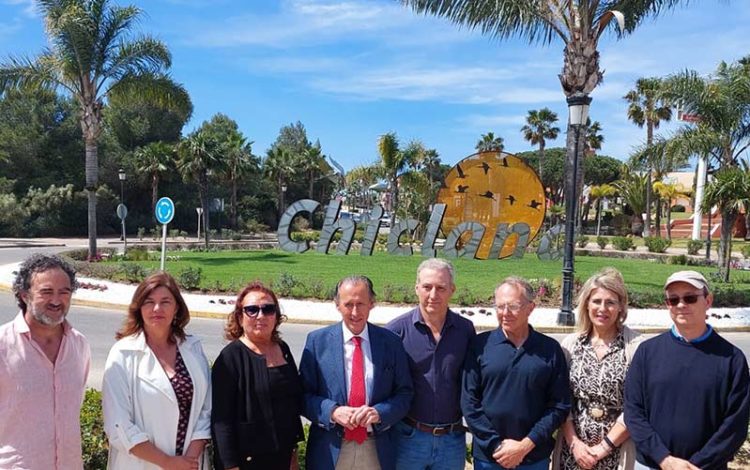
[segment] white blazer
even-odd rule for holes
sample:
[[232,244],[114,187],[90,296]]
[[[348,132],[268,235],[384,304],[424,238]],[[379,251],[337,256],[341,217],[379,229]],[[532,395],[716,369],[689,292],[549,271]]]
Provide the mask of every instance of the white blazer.
[[[159,449],[169,455],[175,455],[176,440],[179,417],[178,403],[169,379],[152,350],[147,346],[144,333],[120,339],[111,349],[106,363],[102,385],[104,426],[110,442],[108,469],[137,470],[157,470],[155,466],[130,454],[130,449],[139,443],[150,441]],[[198,339],[189,335],[178,347],[193,383],[193,396],[183,452],[192,440],[210,439],[210,424],[211,398],[209,365]]]

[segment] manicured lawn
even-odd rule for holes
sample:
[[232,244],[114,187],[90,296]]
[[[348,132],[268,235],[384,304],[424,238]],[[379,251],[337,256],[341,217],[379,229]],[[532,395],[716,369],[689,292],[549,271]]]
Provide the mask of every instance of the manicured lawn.
[[[405,295],[413,294],[416,268],[424,258],[418,255],[403,257],[377,253],[371,257],[361,256],[355,251],[346,256],[324,255],[314,252],[293,254],[278,250],[260,250],[262,251],[170,252],[168,256],[175,256],[179,259],[167,262],[167,271],[178,274],[187,267],[202,268],[201,288],[236,290],[250,280],[257,279],[280,286],[281,279],[290,275],[308,287],[297,295],[327,298],[338,280],[347,275],[364,274],[372,279],[378,292],[397,289]],[[541,261],[531,252],[522,259],[484,260],[453,260],[456,270],[456,283],[460,292],[467,294],[467,299],[489,299],[497,283],[507,276],[513,275],[531,279],[546,279],[558,289],[561,282],[561,261]],[[715,269],[700,267],[687,267],[640,260],[580,256],[576,258],[576,278],[582,282],[595,272],[606,266],[613,266],[622,272],[631,294],[642,294],[658,302],[664,280],[677,269],[696,269],[707,274]],[[733,272],[734,289],[750,294],[750,274]],[[157,261],[138,262],[149,269],[159,268]]]

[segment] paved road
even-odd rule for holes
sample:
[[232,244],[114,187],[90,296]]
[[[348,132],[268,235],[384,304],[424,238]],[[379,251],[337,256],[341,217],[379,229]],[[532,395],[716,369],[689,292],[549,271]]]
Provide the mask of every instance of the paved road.
[[[108,352],[114,342],[114,335],[124,318],[124,310],[106,309],[73,305],[68,317],[72,324],[88,338],[92,349],[92,367],[88,385],[100,389],[103,370]],[[226,343],[223,337],[224,321],[215,319],[193,318],[187,329],[189,334],[197,335],[201,340],[205,351],[210,361],[214,360]],[[283,338],[289,344],[295,359],[299,361],[307,333],[321,326],[316,325],[284,324],[281,328]],[[70,248],[52,247],[44,248],[8,248],[0,249],[0,264],[5,264],[21,260],[33,251],[56,252]],[[6,292],[0,292],[0,324],[12,320],[18,310],[13,294]],[[750,333],[726,333],[725,337],[742,349],[746,356],[750,358]],[[563,339],[563,334],[551,335],[559,340]]]
[[[92,366],[88,385],[100,389],[103,370],[107,354],[114,342],[114,334],[124,318],[124,311],[73,305],[68,317],[72,324],[88,338],[92,348]],[[196,335],[200,338],[209,360],[213,361],[227,342],[223,338],[223,321],[215,319],[193,318],[188,326],[188,333]],[[284,324],[281,328],[283,338],[289,344],[295,359],[299,361],[307,333],[321,326],[316,325]],[[12,320],[18,310],[13,295],[7,292],[0,292],[0,324]],[[746,355],[750,357],[750,333],[729,333],[724,336],[741,348]],[[551,335],[559,340],[565,335]]]

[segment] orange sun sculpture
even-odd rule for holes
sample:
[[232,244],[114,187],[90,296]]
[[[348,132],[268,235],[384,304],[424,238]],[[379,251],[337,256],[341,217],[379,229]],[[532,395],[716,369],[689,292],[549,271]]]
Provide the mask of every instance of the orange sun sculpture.
[[[449,171],[437,197],[437,202],[447,205],[442,225],[444,232],[448,233],[461,222],[477,222],[483,225],[486,230],[476,254],[476,258],[487,260],[498,225],[504,223],[511,227],[515,224],[526,223],[530,230],[528,241],[533,240],[542,226],[545,216],[546,206],[543,186],[536,172],[521,159],[508,153],[493,151],[474,154],[463,159]],[[498,257],[504,258],[512,255],[519,237],[514,234],[509,236]],[[465,243],[468,239],[468,232],[461,237]]]

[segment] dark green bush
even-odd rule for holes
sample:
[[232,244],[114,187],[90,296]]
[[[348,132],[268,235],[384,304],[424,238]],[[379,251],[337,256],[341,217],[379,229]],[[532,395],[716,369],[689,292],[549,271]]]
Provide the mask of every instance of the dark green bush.
[[598,236],[596,239],[596,242],[600,249],[604,250],[605,249],[607,244],[607,240],[606,238],[602,236]]
[[194,267],[188,266],[181,271],[178,275],[178,281],[181,287],[188,290],[194,290],[199,288],[202,278],[202,269],[199,267]]
[[291,295],[295,287],[299,285],[300,281],[293,275],[285,272],[280,274],[278,279],[272,282],[272,287],[277,295],[281,297],[287,297]]
[[649,252],[656,253],[665,253],[667,249],[671,244],[671,241],[664,238],[658,237],[644,237],[644,243],[647,247]]
[[101,398],[101,392],[91,388],[86,390],[80,414],[83,461],[85,470],[102,470],[106,468],[108,455],[108,442],[104,431]]
[[588,236],[582,235],[577,235],[576,238],[576,245],[580,248],[585,248],[589,241],[590,240]]
[[677,204],[673,206],[672,205],[671,212],[678,212],[683,213],[687,210],[686,209],[684,205]]
[[704,246],[704,242],[701,240],[688,240],[687,245],[687,250],[689,255],[697,255],[699,252]]
[[143,266],[138,264],[132,263],[121,263],[119,266],[119,272],[123,278],[129,282],[134,283],[139,283],[145,279],[149,273]]
[[741,252],[743,256],[743,257],[747,259],[750,258],[750,244],[747,244],[743,246],[742,245]]
[[687,265],[688,263],[688,259],[687,255],[683,254],[673,256],[669,258],[669,263],[675,265]]
[[628,237],[621,236],[617,236],[612,238],[612,244],[614,248],[621,251],[625,251],[635,249],[635,246],[632,238]]

